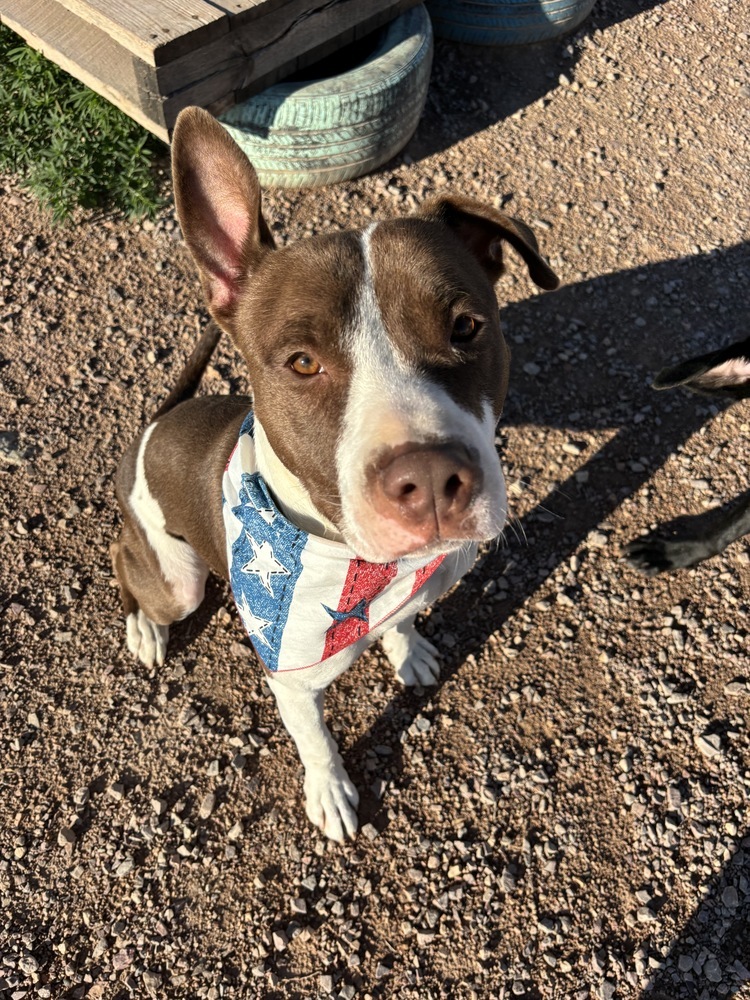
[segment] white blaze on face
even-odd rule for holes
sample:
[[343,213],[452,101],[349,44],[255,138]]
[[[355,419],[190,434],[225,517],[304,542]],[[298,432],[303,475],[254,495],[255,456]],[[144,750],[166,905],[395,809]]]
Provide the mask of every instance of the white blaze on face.
[[[361,236],[365,275],[359,296],[356,320],[347,337],[352,364],[352,376],[337,453],[337,463],[346,541],[365,559],[382,562],[394,558],[394,552],[408,551],[416,545],[407,525],[378,514],[368,500],[367,469],[387,449],[409,443],[460,442],[477,456],[483,478],[482,489],[472,502],[469,514],[475,527],[474,540],[486,540],[496,537],[504,526],[507,510],[505,483],[494,444],[496,422],[489,399],[483,402],[481,420],[463,407],[443,389],[415,369],[387,334],[373,284],[370,246],[375,223]],[[454,543],[443,539],[429,548],[436,553],[455,548],[466,539]]]

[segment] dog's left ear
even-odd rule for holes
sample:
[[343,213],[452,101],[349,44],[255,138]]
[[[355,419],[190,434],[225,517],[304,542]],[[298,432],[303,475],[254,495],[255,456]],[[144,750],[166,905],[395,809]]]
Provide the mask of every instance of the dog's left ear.
[[547,290],[555,290],[560,280],[541,255],[535,235],[526,224],[478,201],[463,197],[454,196],[437,199],[427,203],[420,212],[420,216],[447,225],[477,259],[494,284],[504,271],[502,243],[507,242],[525,260],[531,279],[540,287]]
[[750,397],[750,337],[727,347],[689,360],[672,367],[663,369],[657,376],[653,383],[653,388],[662,389],[682,386],[698,393],[713,395],[727,396],[733,399],[741,399]]

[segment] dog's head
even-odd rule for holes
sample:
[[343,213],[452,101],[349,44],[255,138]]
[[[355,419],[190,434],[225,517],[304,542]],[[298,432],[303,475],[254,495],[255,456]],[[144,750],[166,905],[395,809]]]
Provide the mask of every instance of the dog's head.
[[[177,209],[184,236],[198,266],[210,312],[232,338],[248,365],[257,422],[265,447],[297,479],[319,511],[361,557],[375,562],[448,551],[468,540],[489,540],[501,532],[506,516],[506,493],[493,435],[507,389],[508,352],[500,327],[494,284],[503,271],[503,244],[509,244],[524,260],[534,281],[543,288],[556,288],[558,280],[539,253],[535,238],[528,226],[468,198],[442,198],[429,203],[417,216],[374,223],[363,230],[316,236],[278,250],[262,215],[259,184],[251,164],[226,132],[209,114],[193,108],[180,114],[173,139],[173,171]],[[272,493],[277,484],[269,472]]]
[[681,386],[702,394],[723,396],[737,400],[750,397],[750,337],[722,349],[699,356],[662,370],[654,380],[653,387],[659,389],[671,388]]

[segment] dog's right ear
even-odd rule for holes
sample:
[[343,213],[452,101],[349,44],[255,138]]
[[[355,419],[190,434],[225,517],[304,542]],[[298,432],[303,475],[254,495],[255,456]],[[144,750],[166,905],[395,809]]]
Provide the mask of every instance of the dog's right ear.
[[653,383],[653,388],[662,389],[682,386],[698,393],[727,396],[733,399],[740,399],[750,397],[750,338],[730,346],[689,360],[672,367],[663,369],[657,376]]
[[244,281],[268,250],[274,248],[274,240],[261,212],[261,190],[256,173],[248,159],[222,126],[207,111],[191,106],[180,113],[175,126],[172,143],[172,171],[177,213],[185,240],[198,267],[210,312],[219,322],[231,319]]
[[445,196],[428,201],[419,212],[420,216],[447,226],[461,241],[477,260],[494,285],[504,271],[502,244],[507,242],[520,255],[527,265],[532,280],[540,287],[547,290],[555,290],[559,285],[559,279],[545,259],[541,256],[535,234],[525,223],[475,199],[462,196]]

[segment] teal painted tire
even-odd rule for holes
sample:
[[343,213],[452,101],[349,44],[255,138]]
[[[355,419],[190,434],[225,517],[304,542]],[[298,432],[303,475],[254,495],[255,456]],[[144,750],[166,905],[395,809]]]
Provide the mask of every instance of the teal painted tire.
[[433,22],[435,35],[455,41],[486,45],[514,45],[551,39],[575,29],[586,18],[593,8],[594,0],[428,0],[427,7]]
[[219,120],[253,163],[262,185],[294,188],[319,186],[352,179],[377,168],[397,154],[413,135],[422,113],[428,89],[433,47],[430,19],[423,4],[408,10],[380,31],[374,51],[353,69],[324,79],[302,82],[282,82],[219,115]]

